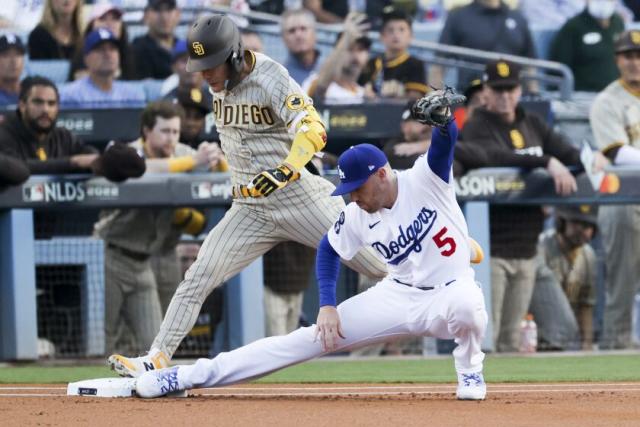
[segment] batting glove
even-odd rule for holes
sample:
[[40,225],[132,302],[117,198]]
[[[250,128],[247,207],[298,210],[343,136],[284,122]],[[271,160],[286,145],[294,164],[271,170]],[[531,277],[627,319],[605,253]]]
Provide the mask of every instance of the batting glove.
[[283,188],[291,182],[299,178],[300,174],[294,171],[284,164],[280,164],[277,168],[264,171],[255,176],[247,187],[248,190],[251,197],[264,197],[268,196],[275,190]]

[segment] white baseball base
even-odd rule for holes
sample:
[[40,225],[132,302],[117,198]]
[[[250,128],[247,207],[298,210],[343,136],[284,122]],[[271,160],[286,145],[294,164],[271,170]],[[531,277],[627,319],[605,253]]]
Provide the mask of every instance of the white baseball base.
[[135,397],[135,378],[100,378],[69,383],[67,389],[67,396],[109,397]]

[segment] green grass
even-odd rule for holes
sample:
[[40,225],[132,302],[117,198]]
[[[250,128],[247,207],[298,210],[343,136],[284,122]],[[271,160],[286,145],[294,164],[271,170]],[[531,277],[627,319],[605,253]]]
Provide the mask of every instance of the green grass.
[[[590,356],[488,357],[485,363],[485,376],[488,382],[550,382],[585,381],[640,381],[640,355],[594,355]],[[289,383],[334,382],[338,383],[357,382],[421,382],[432,383],[455,382],[455,375],[452,358],[436,359],[386,360],[382,359],[358,361],[344,360],[321,360],[298,365],[273,374],[258,381],[262,383]],[[114,376],[106,367],[97,366],[59,367],[41,366],[34,364],[4,367],[0,369],[0,383],[64,383],[77,380]]]

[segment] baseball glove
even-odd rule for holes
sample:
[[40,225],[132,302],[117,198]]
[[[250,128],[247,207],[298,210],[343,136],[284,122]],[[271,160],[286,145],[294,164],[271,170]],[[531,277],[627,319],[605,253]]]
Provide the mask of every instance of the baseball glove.
[[466,96],[455,93],[452,88],[447,86],[443,89],[439,90],[434,90],[422,98],[416,101],[411,109],[411,113],[413,118],[421,123],[426,124],[431,126],[444,127],[452,120],[452,107],[462,104],[466,101]]

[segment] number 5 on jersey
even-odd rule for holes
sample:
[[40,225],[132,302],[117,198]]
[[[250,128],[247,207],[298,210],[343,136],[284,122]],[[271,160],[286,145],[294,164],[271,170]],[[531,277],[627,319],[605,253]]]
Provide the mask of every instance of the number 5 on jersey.
[[442,249],[441,254],[446,257],[448,257],[455,253],[456,248],[456,244],[453,238],[449,236],[445,236],[448,230],[447,227],[443,227],[442,229],[437,232],[433,238],[433,240],[438,248]]

